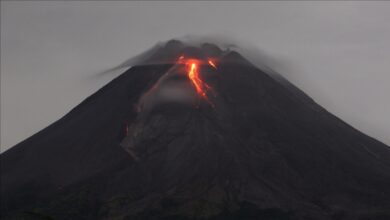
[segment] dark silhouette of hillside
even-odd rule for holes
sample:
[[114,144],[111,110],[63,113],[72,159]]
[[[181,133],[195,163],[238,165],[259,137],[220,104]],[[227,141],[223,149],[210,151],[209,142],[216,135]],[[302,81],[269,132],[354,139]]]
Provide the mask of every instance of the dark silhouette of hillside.
[[[211,43],[198,47],[187,46],[178,41],[171,41],[155,50],[138,65],[132,67],[88,98],[62,118],[40,132],[1,154],[1,219],[222,219],[335,219],[390,219],[390,148],[353,128],[328,112],[300,90],[287,82],[281,82],[253,65],[235,51],[223,51]],[[187,68],[176,61],[180,56],[199,60],[200,77],[212,89],[206,90],[208,101],[198,95],[186,74]],[[206,63],[209,58],[216,60],[216,69]]]

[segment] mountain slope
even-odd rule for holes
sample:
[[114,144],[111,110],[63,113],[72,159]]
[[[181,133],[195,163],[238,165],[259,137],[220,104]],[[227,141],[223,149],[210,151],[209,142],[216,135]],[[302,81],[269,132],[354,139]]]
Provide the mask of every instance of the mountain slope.
[[[177,41],[171,41],[152,54],[142,65],[133,67],[91,96],[57,122],[1,155],[1,171],[2,215],[11,219],[15,217],[31,218],[80,219],[357,219],[385,219],[390,217],[390,152],[389,147],[363,134],[332,115],[295,87],[279,81],[255,67],[234,51],[223,51],[213,45],[207,44],[199,48],[187,46]],[[195,84],[187,74],[186,65],[175,60],[183,55],[191,60],[199,60],[199,75],[206,88],[204,96],[196,93]],[[210,57],[216,60],[216,68],[208,65],[206,61]]]

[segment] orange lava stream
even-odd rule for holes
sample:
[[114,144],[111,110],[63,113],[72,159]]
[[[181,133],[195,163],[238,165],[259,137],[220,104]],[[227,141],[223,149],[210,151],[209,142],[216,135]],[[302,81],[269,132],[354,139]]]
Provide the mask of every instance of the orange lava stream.
[[205,89],[209,88],[207,84],[202,81],[199,77],[198,66],[196,62],[192,61],[191,63],[190,61],[190,68],[188,72],[188,76],[189,78],[192,82],[198,94],[207,99],[206,93]]
[[[189,79],[193,85],[195,89],[197,94],[203,98],[214,108],[214,104],[210,102],[207,96],[207,91],[211,91],[212,93],[212,88],[200,78],[200,71],[199,73],[200,68],[198,67],[204,62],[199,60],[193,59],[185,59],[184,61],[184,56],[180,56],[178,60],[178,63],[186,64],[184,65],[188,68],[187,71],[187,75]],[[216,69],[216,65],[210,60],[208,60],[207,63]]]

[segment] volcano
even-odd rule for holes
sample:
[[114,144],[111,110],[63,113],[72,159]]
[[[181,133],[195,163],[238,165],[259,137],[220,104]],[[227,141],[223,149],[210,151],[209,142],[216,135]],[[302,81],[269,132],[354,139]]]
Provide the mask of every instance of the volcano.
[[138,219],[142,220],[173,219],[273,219],[333,219],[390,219],[390,148],[353,128],[321,107],[300,90],[285,80],[255,66],[237,52],[230,50],[223,50],[213,44],[206,43],[199,46],[191,46],[176,40],[172,40],[145,55],[143,59],[85,100],[62,118],[38,133],[1,154],[1,219]]

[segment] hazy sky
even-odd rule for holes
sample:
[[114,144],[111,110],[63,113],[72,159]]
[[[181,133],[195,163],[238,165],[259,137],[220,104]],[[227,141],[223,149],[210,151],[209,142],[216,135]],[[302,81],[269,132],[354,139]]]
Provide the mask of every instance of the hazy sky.
[[379,2],[363,1],[353,2],[321,1],[282,2],[108,2],[74,1],[70,2],[28,1],[7,2],[1,1],[1,151],[5,150],[37,132],[58,119],[88,96],[112,79],[115,75],[106,75],[102,77],[93,77],[98,73],[113,67],[153,46],[157,42],[187,35],[226,36],[255,46],[266,53],[276,61],[274,68],[308,94],[328,110],[358,129],[390,145],[390,2]]

